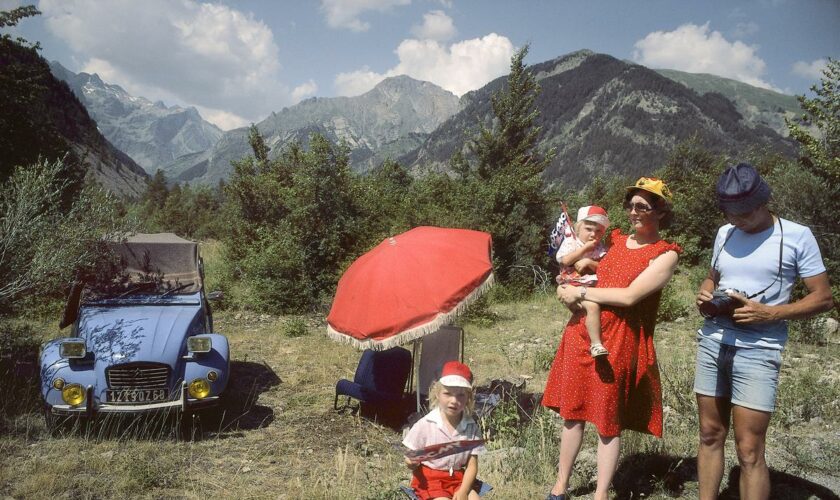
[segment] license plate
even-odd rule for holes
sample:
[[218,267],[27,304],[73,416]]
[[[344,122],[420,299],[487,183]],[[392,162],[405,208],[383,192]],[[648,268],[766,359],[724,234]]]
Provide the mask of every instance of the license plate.
[[149,403],[169,400],[169,390],[164,388],[133,388],[127,389],[106,390],[106,402],[113,403],[133,404],[140,403]]

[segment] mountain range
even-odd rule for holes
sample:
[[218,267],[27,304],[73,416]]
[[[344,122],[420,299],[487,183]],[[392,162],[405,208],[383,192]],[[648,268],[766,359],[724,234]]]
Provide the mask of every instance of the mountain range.
[[97,74],[73,73],[54,60],[49,64],[53,75],[67,83],[72,91],[85,106],[105,137],[120,150],[127,154],[149,174],[183,156],[206,151],[216,143],[223,132],[210,122],[203,120],[195,108],[168,107],[159,101],[154,103],[142,97],[133,96],[117,85],[105,83]]
[[[619,60],[610,56],[583,50],[528,67],[542,89],[534,103],[540,113],[536,123],[541,129],[538,147],[544,152],[553,148],[557,153],[544,175],[549,182],[561,181],[569,186],[580,186],[596,175],[608,176],[615,175],[636,176],[650,172],[663,164],[674,147],[684,141],[695,138],[711,151],[737,156],[757,147],[791,156],[796,152],[794,143],[768,126],[766,115],[761,113],[744,116],[733,102],[717,91],[699,93],[692,88],[645,67]],[[429,136],[421,147],[400,158],[399,162],[413,170],[444,170],[453,154],[464,147],[464,139],[474,133],[479,124],[490,125],[492,121],[491,97],[507,82],[505,76],[461,97],[461,111],[450,118]],[[686,77],[690,85],[698,83]]]
[[0,40],[0,133],[0,182],[9,177],[15,168],[28,166],[40,160],[53,161],[60,159],[64,161],[67,177],[86,177],[94,180],[110,191],[126,197],[139,197],[146,189],[147,174],[131,158],[111,144],[97,129],[96,123],[90,116],[87,110],[66,85],[53,76],[47,63],[38,53],[35,47],[27,46],[4,35]]
[[[553,148],[557,153],[545,174],[547,181],[579,186],[595,175],[640,175],[661,166],[677,143],[694,138],[713,151],[737,157],[756,147],[793,156],[797,146],[788,138],[784,120],[800,113],[796,98],[712,75],[693,74],[670,70],[654,70],[603,54],[582,50],[528,67],[542,88],[535,102],[539,115],[537,125],[541,127],[539,148],[545,152]],[[503,76],[460,98],[431,83],[400,76],[384,80],[370,91],[357,97],[311,98],[273,113],[256,125],[274,156],[294,140],[306,146],[311,133],[319,133],[335,143],[343,141],[350,149],[351,167],[364,173],[390,157],[419,175],[427,171],[446,171],[449,160],[482,125],[492,124],[491,98],[507,81]],[[150,172],[161,169],[171,181],[211,184],[227,179],[232,171],[231,162],[251,153],[245,127],[224,132],[202,119],[194,108],[169,107],[127,94],[121,87],[103,82],[97,75],[74,74],[53,62],[52,71],[67,82],[92,115],[107,138]]]

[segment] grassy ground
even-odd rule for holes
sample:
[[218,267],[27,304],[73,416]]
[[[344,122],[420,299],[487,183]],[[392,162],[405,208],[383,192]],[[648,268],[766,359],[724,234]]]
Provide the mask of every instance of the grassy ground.
[[[172,419],[113,421],[53,437],[46,430],[40,411],[35,360],[39,341],[59,336],[54,319],[47,323],[20,320],[0,322],[0,380],[4,385],[0,407],[0,497],[25,498],[333,498],[364,499],[401,498],[395,489],[409,477],[401,463],[400,432],[349,412],[339,413],[332,410],[335,381],[340,378],[352,378],[360,353],[326,338],[323,318],[291,318],[232,311],[216,314],[216,330],[230,337],[233,372],[229,397],[220,414],[200,416],[187,440],[177,430],[184,428]],[[530,396],[541,391],[567,315],[550,295],[537,295],[526,301],[493,304],[464,324],[467,339],[465,356],[481,386],[496,378],[526,385],[518,403],[506,402],[483,424],[493,434],[489,453],[480,459],[480,476],[495,487],[492,499],[544,498],[555,474],[560,419],[550,412],[529,409]],[[768,460],[772,470],[774,498],[838,498],[831,492],[840,490],[840,349],[837,345],[819,346],[791,344],[786,351],[777,412],[768,435]],[[692,312],[687,318],[657,326],[657,343],[664,388],[665,436],[662,440],[625,432],[623,454],[614,485],[616,498],[696,498],[696,407],[692,393],[694,334],[699,318]],[[573,496],[587,498],[594,491],[594,434],[590,428],[573,477]],[[724,497],[737,497],[737,464],[731,439],[728,445]]]

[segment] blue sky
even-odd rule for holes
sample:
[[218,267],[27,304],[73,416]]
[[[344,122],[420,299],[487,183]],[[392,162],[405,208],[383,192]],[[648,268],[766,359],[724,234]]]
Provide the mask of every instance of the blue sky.
[[[226,129],[259,120],[304,98],[361,94],[389,75],[404,74],[435,83],[460,96],[507,72],[510,56],[517,48],[530,43],[529,65],[585,48],[653,67],[716,74],[789,94],[801,94],[818,81],[827,57],[840,58],[840,0],[634,0],[531,0],[225,0],[213,2],[189,0],[33,0],[44,15],[22,21],[14,33],[42,43],[44,56],[74,71],[95,72],[133,94],[171,104],[196,106],[205,118]],[[27,3],[19,0],[0,0],[0,11]]]

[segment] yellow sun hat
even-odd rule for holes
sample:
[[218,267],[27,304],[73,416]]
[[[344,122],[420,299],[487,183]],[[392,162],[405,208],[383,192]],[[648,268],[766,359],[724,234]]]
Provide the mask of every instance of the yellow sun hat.
[[668,203],[672,203],[672,194],[665,182],[658,178],[652,177],[641,177],[636,181],[635,185],[626,187],[627,192],[638,189],[646,191],[656,195],[663,199]]

